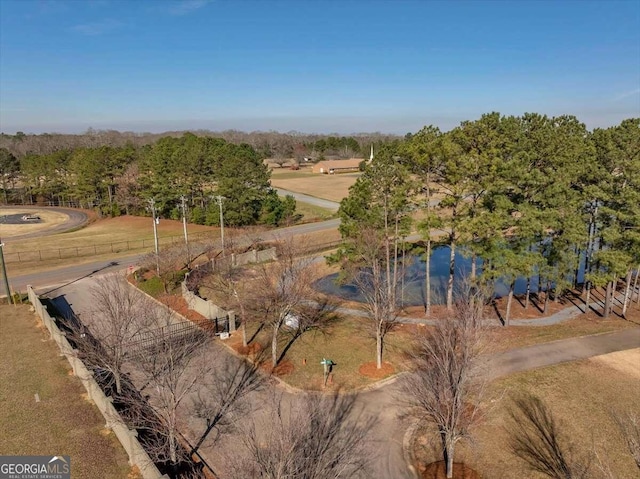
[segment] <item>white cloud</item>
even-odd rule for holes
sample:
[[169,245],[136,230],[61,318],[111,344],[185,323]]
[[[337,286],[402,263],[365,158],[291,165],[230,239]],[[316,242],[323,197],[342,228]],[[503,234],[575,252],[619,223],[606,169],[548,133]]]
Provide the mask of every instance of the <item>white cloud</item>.
[[167,10],[172,15],[186,15],[192,12],[202,8],[206,6],[211,0],[182,0],[177,2],[172,3],[172,6]]
[[96,22],[92,22],[81,24],[76,25],[71,28],[71,30],[84,35],[95,36],[105,34],[118,29],[124,26],[124,23],[117,20],[111,19],[106,19],[101,21]]
[[623,93],[619,95],[614,98],[614,101],[619,101],[633,96],[640,95],[640,88],[636,88],[636,89],[626,92]]

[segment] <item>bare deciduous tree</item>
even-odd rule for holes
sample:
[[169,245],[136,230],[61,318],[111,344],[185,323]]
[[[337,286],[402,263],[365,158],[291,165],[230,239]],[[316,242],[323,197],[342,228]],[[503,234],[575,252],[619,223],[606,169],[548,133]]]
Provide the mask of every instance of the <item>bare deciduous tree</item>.
[[386,242],[381,240],[379,232],[372,229],[363,229],[358,242],[358,262],[347,265],[347,273],[351,281],[358,289],[364,299],[364,305],[372,324],[376,341],[376,361],[378,369],[382,367],[382,361],[385,335],[394,327],[398,314],[397,301],[402,272],[398,272],[398,261],[393,261],[389,248],[380,246]]
[[367,437],[374,420],[364,416],[356,408],[355,395],[328,395],[309,395],[293,405],[287,404],[280,398],[276,398],[272,413],[262,422],[253,425],[241,435],[245,451],[230,462],[230,478],[306,479],[359,478],[368,476],[371,453]]
[[140,196],[139,176],[140,178],[139,168],[137,163],[132,163],[127,165],[124,171],[116,180],[116,189],[115,198],[118,204],[124,206],[126,215],[135,212],[137,212],[142,209],[142,202]]
[[311,287],[315,281],[320,278],[319,266],[313,257],[303,256],[305,240],[298,238],[288,238],[278,242],[278,260],[274,262],[261,264],[256,269],[256,276],[252,284],[251,301],[251,309],[262,318],[265,324],[271,328],[271,359],[273,368],[278,364],[278,341],[280,332],[286,320],[295,318],[299,321],[301,312],[308,311],[308,306],[318,298],[318,293]]
[[188,254],[187,249],[184,243],[165,246],[160,248],[157,256],[154,251],[147,254],[140,260],[140,264],[147,270],[156,272],[162,282],[165,294],[168,290],[172,280],[178,277],[177,272],[186,267]]
[[98,284],[91,288],[92,309],[82,317],[82,322],[72,321],[67,322],[71,329],[71,336],[79,352],[80,357],[94,368],[99,368],[110,373],[104,377],[107,388],[113,384],[118,395],[122,393],[122,382],[124,367],[128,359],[128,345],[139,335],[162,322],[157,309],[149,306],[149,300],[139,292],[129,286],[121,276],[117,275],[102,276]]
[[459,302],[454,309],[450,317],[439,321],[433,329],[420,339],[413,357],[413,371],[403,379],[401,384],[402,398],[409,404],[411,414],[421,420],[428,420],[436,426],[441,443],[448,478],[453,477],[453,463],[456,444],[461,440],[470,437],[471,429],[478,421],[480,404],[486,384],[485,376],[481,372],[480,356],[482,349],[483,337],[478,308],[474,306],[478,299],[473,301]]
[[232,261],[222,261],[215,264],[215,268],[209,267],[202,267],[193,271],[189,275],[189,288],[196,288],[200,291],[207,290],[211,291],[215,296],[214,302],[229,310],[238,311],[242,336],[243,346],[247,347],[247,323],[251,321],[252,317],[249,306],[251,285],[255,274],[252,268],[246,265],[238,266],[234,265]]
[[[166,326],[153,332],[147,339],[148,345],[138,351],[132,375],[141,393],[148,395],[148,402],[139,403],[146,398],[134,395],[128,396],[130,416],[136,428],[150,429],[156,441],[150,448],[150,454],[155,460],[175,466],[187,458],[189,450],[180,445],[181,418],[180,414],[188,397],[198,391],[202,382],[207,378],[216,363],[206,345],[210,340],[207,334],[195,327],[179,332],[172,331],[168,323]],[[152,407],[155,418],[149,418],[148,404]]]
[[[176,473],[184,474],[185,470],[181,465],[191,464],[191,458],[207,440],[216,442],[220,436],[232,430],[237,418],[250,411],[249,394],[263,387],[264,381],[256,365],[234,357],[212,343],[208,333],[187,322],[175,323],[172,310],[152,303],[138,291],[126,284],[122,276],[104,276],[92,291],[95,311],[86,319],[89,331],[76,321],[73,336],[82,356],[91,366],[108,371],[109,375],[101,375],[102,385],[109,387],[109,381],[114,381],[118,394],[115,401],[124,408],[122,413],[130,426],[141,432],[141,441],[154,461],[165,464]],[[203,420],[202,428],[189,434],[196,440],[191,448],[183,439],[187,417],[197,417]],[[197,468],[187,467],[185,471],[196,474]]]
[[513,453],[528,464],[530,468],[554,479],[567,479],[592,478],[594,472],[588,459],[576,453],[568,437],[563,433],[562,429],[545,403],[538,396],[527,395],[514,399],[514,406],[510,411],[511,421],[510,430],[510,448]]

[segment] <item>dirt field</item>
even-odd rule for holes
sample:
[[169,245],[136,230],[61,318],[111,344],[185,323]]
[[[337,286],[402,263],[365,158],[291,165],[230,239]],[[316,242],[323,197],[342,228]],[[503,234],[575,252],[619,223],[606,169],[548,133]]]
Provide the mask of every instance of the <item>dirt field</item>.
[[[26,305],[17,307],[0,305],[0,405],[0,451],[6,455],[70,455],[72,478],[85,479],[106,478],[119,479],[140,477],[131,473],[127,456],[113,433],[104,429],[104,419],[95,407],[85,399],[86,393],[79,380],[70,374],[70,367],[64,357],[60,357],[57,347],[48,337],[47,331]],[[35,399],[36,392],[39,396],[39,403]]]
[[348,190],[356,181],[359,175],[358,173],[354,173],[331,175],[313,173],[309,170],[292,171],[287,169],[281,169],[277,168],[272,171],[271,182],[273,186],[308,195],[320,198],[338,202],[348,195]]
[[5,238],[13,236],[36,232],[47,229],[62,223],[68,218],[67,215],[60,213],[43,209],[44,210],[36,210],[30,209],[23,212],[19,210],[13,209],[9,210],[0,208],[0,217],[4,215],[27,214],[40,216],[41,221],[39,222],[20,224],[10,224],[0,223],[0,236]]
[[[475,445],[465,445],[456,449],[456,460],[462,460],[486,478],[518,479],[523,477],[534,479],[546,477],[530,470],[517,458],[510,453],[508,446],[508,415],[506,411],[512,395],[527,392],[534,393],[545,400],[560,423],[563,431],[575,448],[576,452],[589,456],[596,462],[594,450],[611,469],[614,477],[621,479],[638,478],[638,470],[625,445],[621,436],[609,414],[610,408],[624,410],[630,408],[637,410],[640,393],[640,348],[601,356],[587,360],[550,367],[511,376],[492,385],[491,392],[493,398],[482,425],[475,432]],[[433,440],[419,449],[425,460],[441,459],[433,452]]]

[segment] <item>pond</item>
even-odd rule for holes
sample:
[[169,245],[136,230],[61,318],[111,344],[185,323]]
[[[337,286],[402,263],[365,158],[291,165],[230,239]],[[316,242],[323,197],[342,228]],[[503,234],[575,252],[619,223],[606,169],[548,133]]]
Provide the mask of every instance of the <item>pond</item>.
[[[400,288],[399,299],[401,304],[407,306],[425,305],[425,262],[420,256],[407,254],[405,272]],[[431,280],[432,304],[442,304],[446,302],[446,291],[449,272],[449,264],[450,248],[446,246],[439,246],[432,251],[430,276]],[[338,272],[327,276],[317,281],[314,286],[318,291],[350,301],[364,302],[364,299],[355,284],[337,284]],[[454,288],[459,288],[471,269],[471,259],[456,251],[455,261]],[[508,294],[509,286],[501,281],[497,281],[494,288],[495,297],[501,297]],[[526,293],[527,278],[517,278],[514,290],[517,295]],[[538,277],[534,275],[531,279],[531,292],[537,292]],[[578,283],[584,279],[583,264],[581,264],[578,276]],[[478,275],[482,270],[481,261],[478,267]]]

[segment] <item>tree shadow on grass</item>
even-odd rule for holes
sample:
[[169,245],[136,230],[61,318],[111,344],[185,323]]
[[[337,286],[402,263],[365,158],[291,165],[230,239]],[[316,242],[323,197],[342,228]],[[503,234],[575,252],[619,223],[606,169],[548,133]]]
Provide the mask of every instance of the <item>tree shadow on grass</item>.
[[296,311],[295,316],[298,320],[298,328],[288,328],[288,338],[277,361],[278,364],[283,360],[286,354],[296,341],[304,334],[308,332],[318,332],[324,335],[329,334],[329,328],[342,318],[336,311],[338,303],[329,298],[323,298],[318,301],[303,305]]

